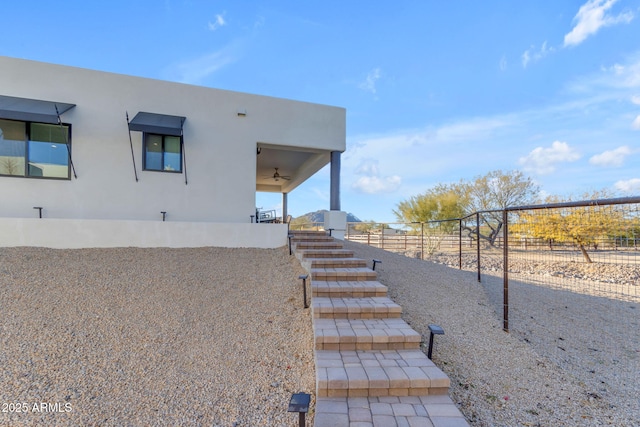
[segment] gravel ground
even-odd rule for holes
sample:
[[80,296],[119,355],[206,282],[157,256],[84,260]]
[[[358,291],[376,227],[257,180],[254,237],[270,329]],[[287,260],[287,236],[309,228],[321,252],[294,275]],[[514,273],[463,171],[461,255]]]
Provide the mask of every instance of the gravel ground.
[[0,426],[36,425],[59,426],[78,425],[123,426],[180,425],[197,426],[297,426],[297,415],[286,412],[291,393],[302,391],[314,394],[315,383],[310,312],[302,309],[299,275],[306,273],[284,247],[272,250],[204,248],[190,249],[138,249],[134,248],[63,250],[36,248],[0,248]]
[[602,426],[632,427],[640,425],[640,308],[639,303],[590,296],[564,290],[555,290],[533,281],[510,281],[510,334],[502,331],[502,278],[483,275],[483,284],[478,284],[475,273],[407,257],[346,240],[344,247],[355,251],[356,258],[383,260],[376,269],[380,281],[389,287],[389,295],[403,307],[403,318],[428,341],[428,324],[435,323],[444,327],[445,335],[436,337],[433,361],[450,376],[452,383],[451,396],[473,426]]

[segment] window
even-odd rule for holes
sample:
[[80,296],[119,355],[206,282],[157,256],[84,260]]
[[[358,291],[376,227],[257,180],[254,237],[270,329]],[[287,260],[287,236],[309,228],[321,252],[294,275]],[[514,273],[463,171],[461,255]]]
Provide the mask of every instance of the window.
[[70,179],[70,125],[62,125],[9,120],[0,119],[0,175],[62,179]]
[[147,133],[144,133],[144,154],[143,152],[144,164],[143,166],[145,170],[173,172],[182,173],[182,137],[178,136],[163,135]]

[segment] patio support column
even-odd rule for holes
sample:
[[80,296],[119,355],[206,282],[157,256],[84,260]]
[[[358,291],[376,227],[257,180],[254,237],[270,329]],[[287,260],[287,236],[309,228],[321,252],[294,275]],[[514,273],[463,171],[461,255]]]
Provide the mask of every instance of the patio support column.
[[346,228],[346,212],[341,211],[340,194],[340,159],[341,153],[334,150],[331,154],[331,172],[330,176],[331,180],[330,185],[330,211],[325,213],[324,224],[325,230],[332,229],[332,237],[339,239],[344,239]]
[[282,218],[283,222],[286,221],[286,218],[288,214],[288,193],[284,193],[283,191],[282,196]]
[[340,211],[341,208],[340,203],[340,163],[341,153],[336,151],[331,151],[331,162],[330,185],[330,210],[334,211]]

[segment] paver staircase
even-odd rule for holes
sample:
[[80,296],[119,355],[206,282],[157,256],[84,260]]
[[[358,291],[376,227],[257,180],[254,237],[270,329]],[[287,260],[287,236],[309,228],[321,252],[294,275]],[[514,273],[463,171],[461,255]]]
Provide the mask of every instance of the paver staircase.
[[353,252],[345,250],[340,242],[322,232],[292,232],[291,243],[296,255],[310,275],[312,295],[311,306],[314,327],[316,372],[316,427],[359,426],[469,426],[448,396],[449,379],[420,349],[421,336],[401,318],[402,308],[386,296],[388,288],[377,281],[377,274],[367,267],[365,260],[354,258]]

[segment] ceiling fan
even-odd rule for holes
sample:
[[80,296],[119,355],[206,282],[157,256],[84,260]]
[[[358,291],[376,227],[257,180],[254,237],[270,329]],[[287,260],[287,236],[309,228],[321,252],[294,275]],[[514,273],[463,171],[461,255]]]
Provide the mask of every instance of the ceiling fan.
[[292,178],[289,176],[284,176],[279,174],[278,169],[280,168],[274,168],[275,170],[274,174],[270,176],[268,176],[276,181],[276,182],[280,180],[280,179],[285,180],[289,180]]

